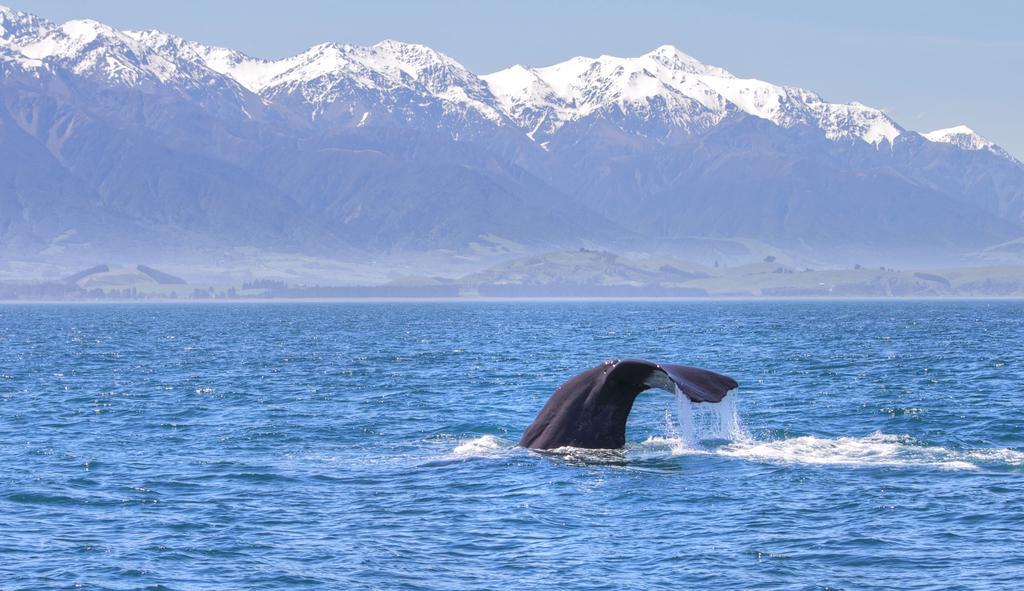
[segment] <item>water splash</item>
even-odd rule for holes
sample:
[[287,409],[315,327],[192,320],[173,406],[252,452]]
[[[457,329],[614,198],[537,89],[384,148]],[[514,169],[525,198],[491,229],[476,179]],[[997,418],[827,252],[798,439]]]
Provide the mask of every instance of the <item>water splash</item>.
[[704,405],[713,416],[712,426],[717,425],[717,431],[711,431],[711,438],[730,441],[746,441],[750,439],[743,426],[740,418],[735,395],[728,394],[717,404]]
[[689,449],[696,448],[698,444],[695,427],[692,404],[688,398],[680,390],[677,385],[675,391],[677,406],[679,431],[678,436],[681,446]]
[[714,440],[721,440],[733,442],[746,441],[750,439],[743,428],[739,415],[736,398],[729,393],[718,403],[693,403],[677,386],[675,390],[679,430],[677,434],[681,446],[687,449],[699,449],[701,441]]

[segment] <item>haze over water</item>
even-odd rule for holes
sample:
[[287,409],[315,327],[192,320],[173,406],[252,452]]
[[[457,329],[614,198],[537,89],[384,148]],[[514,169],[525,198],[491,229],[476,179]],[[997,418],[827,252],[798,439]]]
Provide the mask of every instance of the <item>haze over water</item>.
[[[490,302],[137,305],[0,305],[0,579],[3,589],[82,588],[95,589],[691,589],[1014,589],[1024,580],[1024,401],[1024,303],[1017,301]],[[630,357],[690,364],[729,374],[742,385],[734,396],[742,428],[725,430],[732,439],[701,439],[702,410],[694,409],[696,443],[681,440],[675,397],[659,390],[641,395],[631,417],[625,452],[533,453],[514,447],[521,433],[560,382],[605,359]]]

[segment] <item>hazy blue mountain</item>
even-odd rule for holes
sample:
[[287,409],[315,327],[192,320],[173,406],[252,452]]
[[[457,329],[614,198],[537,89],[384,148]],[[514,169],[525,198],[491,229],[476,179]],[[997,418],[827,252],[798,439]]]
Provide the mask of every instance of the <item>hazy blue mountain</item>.
[[1024,164],[964,126],[920,134],[903,128],[881,111],[858,103],[829,103],[811,91],[739,78],[666,45],[638,58],[577,58],[545,68],[515,67],[482,77],[428,47],[391,41],[367,47],[327,43],[286,59],[269,61],[155,32],[118,31],[91,20],[58,24],[0,7],[0,254],[10,259],[164,260],[207,255],[233,246],[348,260],[383,253],[449,251],[456,254],[493,246],[531,250],[590,245],[671,254],[691,254],[683,245],[700,242],[704,259],[751,242],[824,261],[931,261],[968,256],[1024,237]]

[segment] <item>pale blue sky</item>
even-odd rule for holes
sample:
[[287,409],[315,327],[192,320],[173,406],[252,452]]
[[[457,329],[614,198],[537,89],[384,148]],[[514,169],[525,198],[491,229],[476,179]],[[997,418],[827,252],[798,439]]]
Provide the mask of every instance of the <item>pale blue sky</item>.
[[638,55],[666,42],[703,61],[729,69],[733,74],[812,89],[832,101],[858,101],[887,110],[903,127],[923,131],[965,123],[1024,159],[1024,1],[944,1],[766,2],[578,1],[447,1],[375,0],[371,2],[195,0],[155,2],[132,0],[0,0],[12,6],[56,21],[89,17],[119,28],[156,28],[203,42],[235,48],[256,56],[272,58],[293,54],[322,41],[368,44],[387,38],[423,43],[450,55],[477,73],[487,73],[517,63],[540,67],[578,55]]

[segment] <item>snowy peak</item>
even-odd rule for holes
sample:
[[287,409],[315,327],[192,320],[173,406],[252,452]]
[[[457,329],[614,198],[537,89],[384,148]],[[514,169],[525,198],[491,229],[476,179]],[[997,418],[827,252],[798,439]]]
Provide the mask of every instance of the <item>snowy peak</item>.
[[326,76],[360,78],[362,83],[371,86],[385,79],[396,84],[421,81],[426,85],[438,82],[431,78],[442,72],[456,72],[467,78],[473,75],[451,58],[424,46],[390,41],[385,41],[372,46],[364,47],[334,43],[318,44],[299,54],[278,60],[264,60],[253,58],[232,50],[193,44],[211,69],[232,76],[252,91],[259,92],[271,86],[310,82]]
[[389,40],[370,46],[359,46],[335,43],[318,44],[297,55],[277,60],[261,60],[227,49],[191,44],[210,69],[230,77],[249,90],[270,101],[284,96],[297,97],[310,106],[313,118],[338,101],[351,100],[353,93],[377,93],[382,96],[400,91],[422,95],[423,100],[437,100],[466,109],[471,109],[498,123],[504,119],[494,105],[494,98],[481,80],[452,58],[425,46]]
[[358,55],[361,62],[368,67],[388,74],[392,79],[399,80],[405,75],[433,90],[445,90],[452,81],[464,81],[476,78],[466,68],[450,57],[423,45],[399,42],[394,40],[386,40],[369,47],[350,47],[353,54]]
[[520,118],[522,109],[531,107],[543,109],[552,108],[560,110],[568,108],[568,104],[565,98],[557,93],[552,85],[536,70],[518,64],[504,70],[481,77],[504,110],[516,119]]
[[952,127],[936,130],[921,134],[928,140],[934,142],[955,144],[964,149],[975,150],[987,148],[994,144],[982,136],[966,125],[960,125]]
[[14,44],[24,40],[41,36],[48,30],[54,27],[52,23],[30,14],[17,11],[5,6],[0,5],[0,45]]
[[67,21],[59,27],[65,38],[72,43],[80,45],[86,45],[93,42],[98,38],[113,40],[117,39],[119,33],[112,28],[97,21],[89,19]]
[[327,76],[336,76],[353,69],[353,65],[346,57],[347,47],[336,44],[324,43],[313,47],[301,54],[275,61],[267,61],[248,57],[243,54],[222,48],[204,48],[200,50],[208,66],[217,71],[233,78],[253,92],[260,93],[269,88],[291,84],[310,82]]
[[724,69],[707,65],[670,45],[664,45],[636,58],[602,56],[595,58],[578,57],[548,67],[533,69],[517,66],[483,77],[508,114],[522,126],[535,129],[542,124],[551,134],[569,122],[600,114],[622,113],[648,123],[655,119],[670,126],[696,131],[713,126],[734,113],[742,113],[768,120],[783,127],[804,124],[818,126],[830,140],[856,139],[875,145],[893,142],[903,130],[881,111],[856,103],[845,104],[827,103],[814,93],[797,88],[783,87],[755,79],[739,79]]
[[671,69],[695,74],[728,78],[734,78],[732,74],[722,68],[706,65],[672,45],[667,44],[658,47],[642,57],[651,60]]
[[420,87],[428,93],[449,103],[462,105],[475,109],[492,121],[500,121],[503,117],[494,107],[494,98],[486,84],[461,64],[447,55],[422,45],[386,40],[369,47],[349,47],[353,57],[366,69],[384,74],[393,86]]
[[112,84],[134,86],[147,79],[165,80],[169,70],[174,66],[159,59],[155,69],[151,67],[145,49],[128,36],[96,21],[90,20],[73,20],[56,27],[42,29],[43,34],[34,39],[22,38],[15,49],[28,59],[69,70],[73,73],[82,76],[93,76]]
[[639,58],[622,58],[604,55],[596,58],[577,57],[545,68],[529,68],[517,66],[482,77],[507,113],[520,126],[528,129],[531,140],[540,141],[535,135],[538,131],[550,136],[568,123],[593,116],[617,117],[621,115],[643,122],[657,122],[660,129],[666,126],[695,131],[716,124],[724,115],[725,105],[711,90],[701,84],[700,75],[729,76],[723,69],[707,67],[671,46],[663,46]]
[[1015,160],[1008,152],[990,140],[982,136],[966,125],[961,125],[920,134],[931,142],[951,144],[963,150],[974,151],[985,150],[1011,160]]
[[0,9],[0,46],[7,50],[23,68],[33,69],[42,68],[52,71],[62,70],[79,77],[90,78],[112,86],[135,87],[146,84],[164,85],[176,89],[191,88],[209,84],[211,72],[199,63],[198,57],[186,50],[187,43],[176,37],[154,31],[143,33],[116,30],[102,23],[89,19],[73,20],[57,25],[36,17],[8,9]]

